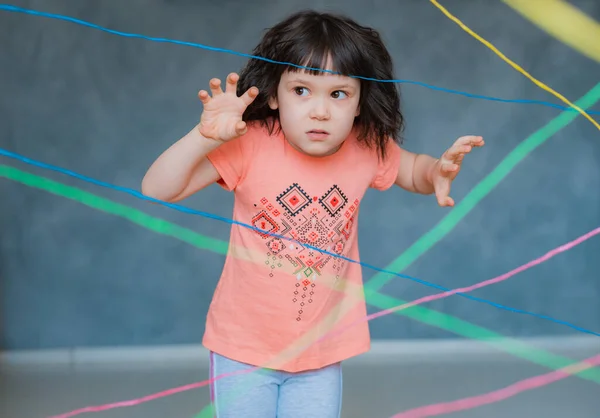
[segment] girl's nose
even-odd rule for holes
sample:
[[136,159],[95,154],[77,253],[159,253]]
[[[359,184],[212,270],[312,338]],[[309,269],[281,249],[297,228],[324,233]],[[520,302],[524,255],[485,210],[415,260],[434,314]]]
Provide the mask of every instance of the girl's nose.
[[316,100],[311,110],[311,118],[318,120],[325,120],[329,119],[330,115],[329,109],[328,108],[324,100]]

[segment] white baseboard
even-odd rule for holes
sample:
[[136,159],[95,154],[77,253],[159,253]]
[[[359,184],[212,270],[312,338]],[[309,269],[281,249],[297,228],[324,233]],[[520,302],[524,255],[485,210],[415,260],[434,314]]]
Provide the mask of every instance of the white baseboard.
[[[578,360],[600,353],[600,338],[593,336],[571,336],[567,337],[548,337],[509,339],[497,340],[496,346],[475,340],[456,339],[448,340],[374,340],[370,352],[348,361],[357,364],[376,364],[430,362],[514,361],[515,357],[497,346],[502,344],[519,343],[531,347]],[[36,369],[45,368],[57,369],[118,368],[148,368],[149,364],[154,368],[186,366],[208,367],[208,351],[200,345],[173,345],[171,346],[142,346],[136,347],[76,348],[12,351],[0,352],[0,368]]]

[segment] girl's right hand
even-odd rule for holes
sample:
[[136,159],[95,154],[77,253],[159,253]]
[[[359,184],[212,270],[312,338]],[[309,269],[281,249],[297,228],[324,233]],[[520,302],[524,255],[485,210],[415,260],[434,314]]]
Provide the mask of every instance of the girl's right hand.
[[214,78],[210,80],[210,87],[212,94],[211,98],[206,90],[202,90],[197,94],[204,106],[204,110],[201,116],[200,123],[198,127],[200,132],[205,138],[209,138],[217,141],[226,142],[245,134],[247,130],[246,124],[242,119],[243,114],[246,109],[254,100],[258,94],[258,90],[255,86],[251,88],[239,98],[236,93],[237,83],[240,77],[235,73],[230,73],[227,78],[225,93],[221,88],[221,80]]

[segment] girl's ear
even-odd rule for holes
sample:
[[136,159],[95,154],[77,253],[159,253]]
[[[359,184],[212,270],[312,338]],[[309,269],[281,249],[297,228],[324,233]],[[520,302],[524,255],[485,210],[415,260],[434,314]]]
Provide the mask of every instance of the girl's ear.
[[355,113],[355,117],[358,117],[360,113],[360,105],[358,105]]
[[268,100],[268,104],[269,106],[272,110],[276,110],[278,107],[278,102],[276,97],[270,97]]

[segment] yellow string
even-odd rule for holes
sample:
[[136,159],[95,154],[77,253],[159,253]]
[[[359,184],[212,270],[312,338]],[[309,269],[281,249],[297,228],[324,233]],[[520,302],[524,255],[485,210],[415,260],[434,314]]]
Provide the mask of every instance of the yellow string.
[[435,0],[431,0],[429,1],[440,10],[450,19],[460,26],[465,31],[473,37],[485,45],[511,66],[531,80],[539,87],[552,94],[568,105],[576,110],[587,119],[600,131],[600,125],[583,110],[578,106],[572,103],[562,95],[538,80],[532,76],[517,64],[508,58],[493,45],[473,31],[452,14]]

